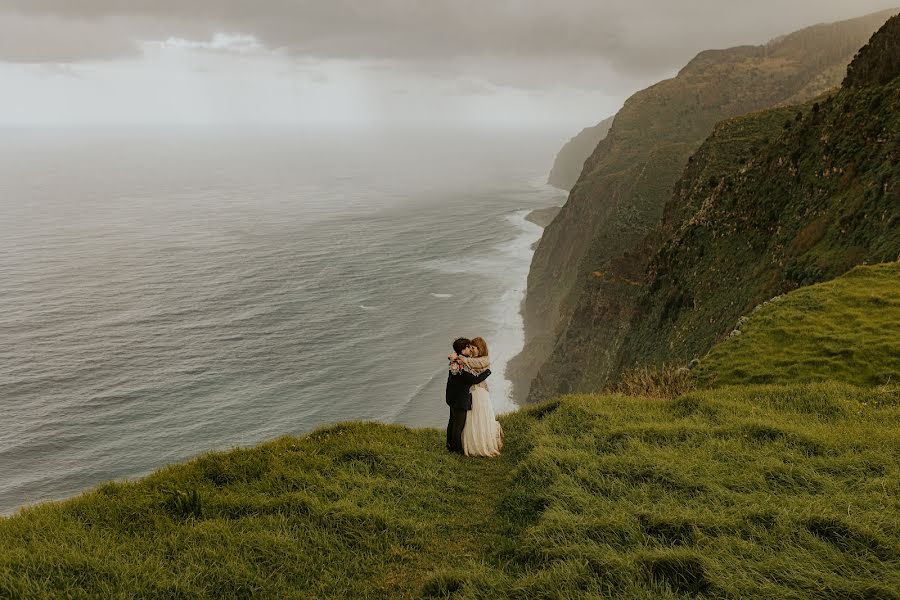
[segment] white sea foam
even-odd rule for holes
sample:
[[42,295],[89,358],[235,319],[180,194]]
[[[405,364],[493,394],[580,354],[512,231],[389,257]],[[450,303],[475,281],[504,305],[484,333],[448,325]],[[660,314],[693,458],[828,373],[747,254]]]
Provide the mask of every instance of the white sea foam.
[[442,299],[448,299],[453,297],[453,295],[452,294],[440,293],[431,293],[430,295],[435,298]]
[[491,315],[492,322],[496,325],[491,340],[493,363],[492,370],[497,373],[503,373],[505,378],[496,378],[491,384],[491,394],[497,413],[513,411],[517,406],[512,396],[512,382],[504,375],[509,360],[521,351],[524,345],[524,327],[521,306],[525,294],[527,278],[533,253],[532,246],[542,235],[542,228],[526,220],[530,210],[521,210],[506,216],[506,219],[520,229],[520,234],[509,242],[497,246],[497,252],[511,259],[503,273],[508,282],[499,302],[492,308]]

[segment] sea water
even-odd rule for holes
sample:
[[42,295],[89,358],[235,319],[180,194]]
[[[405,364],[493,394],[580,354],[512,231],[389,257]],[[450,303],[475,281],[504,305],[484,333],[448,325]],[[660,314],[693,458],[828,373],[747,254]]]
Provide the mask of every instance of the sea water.
[[226,132],[178,130],[174,131],[9,131],[0,140],[0,515],[25,504],[68,496],[106,480],[136,477],[206,451],[252,444],[284,434],[302,434],[322,425],[347,420],[372,420],[418,427],[443,426],[448,415],[443,396],[449,345],[456,336],[484,336],[490,344],[495,373],[488,382],[498,412],[514,408],[503,367],[523,344],[520,310],[533,245],[542,230],[524,219],[530,210],[564,202],[564,195],[543,183],[561,138],[553,133],[465,132]]

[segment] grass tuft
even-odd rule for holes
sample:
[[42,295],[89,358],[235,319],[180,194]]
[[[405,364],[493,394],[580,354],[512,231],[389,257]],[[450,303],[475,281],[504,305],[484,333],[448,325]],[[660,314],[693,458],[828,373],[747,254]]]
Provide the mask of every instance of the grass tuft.
[[659,368],[651,367],[642,367],[626,370],[619,377],[616,384],[610,391],[631,396],[638,396],[656,398],[675,398],[693,389],[696,385],[688,367],[665,365]]
[[705,594],[713,588],[713,584],[709,579],[701,557],[690,551],[666,551],[639,559],[639,564],[652,584],[667,586],[677,593],[692,594]]
[[166,512],[174,518],[181,519],[186,519],[191,518],[200,519],[203,515],[203,509],[202,500],[199,492],[196,488],[186,492],[178,489],[165,490],[166,497],[163,503]]

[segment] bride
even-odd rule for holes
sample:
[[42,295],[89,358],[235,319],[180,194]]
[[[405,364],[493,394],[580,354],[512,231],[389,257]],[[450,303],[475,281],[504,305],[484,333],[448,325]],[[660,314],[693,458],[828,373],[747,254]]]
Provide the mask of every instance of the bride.
[[[471,387],[472,399],[472,410],[468,413],[462,435],[463,448],[465,456],[475,456],[494,457],[499,456],[503,443],[503,429],[496,419],[486,381]],[[458,356],[457,359],[465,370],[477,375],[490,367],[490,363],[486,341],[480,337],[475,337],[470,348],[470,356]]]

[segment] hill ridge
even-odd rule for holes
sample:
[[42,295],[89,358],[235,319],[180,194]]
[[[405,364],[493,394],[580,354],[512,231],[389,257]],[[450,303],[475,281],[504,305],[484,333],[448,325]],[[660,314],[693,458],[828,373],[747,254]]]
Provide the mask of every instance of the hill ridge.
[[858,52],[848,69],[848,73],[843,83],[844,88],[857,88],[869,85],[885,85],[900,75],[900,15],[895,15],[874,35],[871,41]]
[[604,139],[612,125],[615,116],[606,119],[594,126],[585,128],[570,140],[561,148],[556,157],[548,178],[548,183],[558,188],[568,191],[575,185],[582,171],[585,162],[596,147],[598,143]]
[[[633,176],[628,180],[632,190],[644,191],[644,209],[633,203],[630,195],[612,199],[610,219],[594,230],[595,240],[577,268],[584,271],[565,298],[556,297],[564,312],[557,321],[544,324],[543,340],[528,340],[550,354],[539,369],[532,362],[541,358],[541,351],[518,360],[517,367],[536,373],[528,399],[534,401],[560,393],[601,390],[626,368],[670,361],[688,361],[705,353],[720,334],[726,333],[740,315],[759,302],[791,288],[838,275],[864,259],[877,262],[897,258],[893,238],[880,222],[852,221],[859,248],[829,259],[823,268],[798,263],[797,252],[812,259],[811,249],[790,245],[786,275],[753,289],[751,298],[739,298],[706,314],[713,321],[670,324],[673,315],[688,316],[696,308],[704,309],[711,298],[698,296],[683,277],[701,267],[715,273],[721,266],[715,261],[730,257],[724,246],[714,251],[712,244],[725,244],[727,231],[745,231],[745,221],[763,215],[784,224],[799,219],[809,223],[817,218],[807,213],[822,198],[806,199],[820,180],[832,187],[843,185],[833,172],[864,156],[871,164],[889,165],[894,140],[889,122],[864,117],[872,99],[857,98],[852,115],[858,125],[844,128],[843,97],[815,96],[803,107],[783,107],[733,117],[710,126],[713,135],[696,147],[655,140],[656,148],[685,148],[669,152],[671,163],[654,154],[654,176],[646,185]],[[526,323],[538,321],[537,307],[552,315],[541,287],[549,285],[551,272],[565,285],[566,279],[555,268],[546,253],[535,257],[526,300]],[[783,177],[796,172],[799,155],[814,157],[815,136],[827,119],[830,134],[841,137],[827,145],[829,153],[816,155],[828,164],[803,166],[811,173],[801,188]],[[860,201],[852,190],[856,208],[833,203],[834,211],[863,215],[888,201],[870,194]],[[538,247],[559,245],[571,222],[564,209]],[[776,200],[785,195],[770,184],[774,180],[794,194],[792,209],[780,212]],[[889,92],[883,93],[879,111],[891,116],[897,108]],[[674,193],[662,186],[660,163],[671,171]],[[784,44],[797,44],[820,29],[813,29],[785,38]],[[844,174],[848,181],[873,185],[868,174]],[[591,181],[584,178],[569,197],[568,212],[576,210],[579,186]],[[804,233],[815,246],[823,220]],[[764,210],[751,207],[752,198],[765,198],[771,196]],[[886,146],[876,142],[875,126],[888,134]],[[763,222],[759,222],[758,252],[764,252]],[[602,147],[617,135],[615,126],[594,156],[603,155]],[[736,205],[734,185],[741,185],[741,206]],[[872,227],[873,241],[858,237]],[[865,141],[861,147],[853,141],[863,131]],[[763,151],[774,162],[759,164]],[[618,285],[614,282],[641,282],[642,286]],[[689,243],[697,255],[688,255],[685,249]],[[749,177],[761,188],[752,191]],[[559,331],[554,337],[547,329],[551,326]],[[597,272],[620,277],[596,277]],[[641,170],[650,161],[640,159]],[[777,266],[768,275],[776,278]],[[684,219],[696,219],[689,227]],[[717,218],[707,218],[712,210]]]

